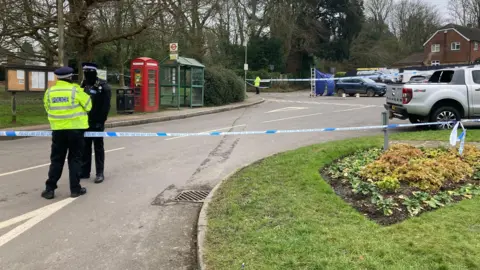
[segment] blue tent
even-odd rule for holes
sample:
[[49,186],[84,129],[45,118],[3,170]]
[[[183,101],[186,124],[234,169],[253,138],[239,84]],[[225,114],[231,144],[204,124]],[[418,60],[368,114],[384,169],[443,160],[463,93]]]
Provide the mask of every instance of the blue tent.
[[[331,96],[334,94],[335,88],[335,84],[334,79],[329,79],[331,80],[317,80],[315,83],[315,94],[318,95],[322,96],[324,95]],[[332,78],[332,74],[330,74],[322,73],[317,70],[315,70],[315,78],[318,79],[323,78],[325,79]]]

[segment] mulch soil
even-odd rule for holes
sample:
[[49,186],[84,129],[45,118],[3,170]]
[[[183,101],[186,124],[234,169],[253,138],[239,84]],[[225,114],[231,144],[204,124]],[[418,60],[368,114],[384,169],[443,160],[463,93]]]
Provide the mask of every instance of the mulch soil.
[[[403,205],[403,200],[397,197],[401,195],[408,197],[412,196],[412,193],[419,190],[402,183],[400,189],[394,193],[381,192],[380,194],[386,199],[391,197],[398,205],[393,210],[393,214],[390,216],[386,216],[380,211],[376,207],[371,201],[371,196],[368,195],[356,194],[352,191],[352,187],[350,183],[347,179],[334,179],[328,174],[328,166],[320,170],[320,173],[324,180],[332,187],[336,194],[340,197],[364,216],[381,225],[387,226],[404,221],[410,217],[406,206]],[[478,181],[471,179],[467,179],[458,183],[450,182],[445,184],[439,191],[447,191],[459,189],[460,187],[470,183],[476,185],[480,184]],[[436,209],[424,205],[421,213],[436,210]],[[462,196],[452,196],[452,203],[460,201],[464,199]],[[434,195],[438,192],[432,192],[431,195]]]

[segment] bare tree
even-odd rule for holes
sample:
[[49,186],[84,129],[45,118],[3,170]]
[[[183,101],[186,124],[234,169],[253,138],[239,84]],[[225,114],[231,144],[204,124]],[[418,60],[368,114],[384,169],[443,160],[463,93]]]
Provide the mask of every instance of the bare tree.
[[394,4],[393,0],[367,0],[365,4],[365,11],[367,16],[373,19],[373,21],[377,24],[382,24],[386,23],[393,9],[394,5]]
[[188,0],[182,1],[166,0],[162,0],[163,8],[175,18],[176,31],[179,35],[178,37],[182,47],[185,53],[195,58],[202,59],[206,51],[204,31],[206,27],[213,19],[220,9],[221,0]]
[[161,11],[161,4],[155,0],[145,1],[139,0],[131,3],[137,6],[141,6],[142,10],[137,10],[134,15],[141,22],[134,27],[119,28],[115,25],[112,31],[101,32],[97,30],[100,25],[95,18],[96,14],[100,14],[98,11],[112,6],[110,5],[119,5],[118,0],[68,0],[68,12],[65,17],[67,24],[66,35],[76,41],[77,61],[79,66],[83,60],[92,60],[94,48],[100,45],[122,39],[130,39],[146,30]]
[[480,1],[476,0],[450,0],[448,6],[450,15],[454,18],[454,22],[461,25],[465,26],[469,26],[469,25],[473,26],[480,27]]
[[[4,49],[2,54],[15,55],[14,51],[23,51],[23,57],[47,61],[48,66],[54,64],[54,56],[57,55],[56,46],[56,41],[57,37],[56,32],[56,2],[53,0],[26,0],[18,1],[0,0],[0,6],[2,6],[0,13],[0,23],[2,26],[0,30],[0,46]],[[21,47],[26,42],[41,48],[35,51],[29,52],[24,52]],[[16,54],[17,58],[20,55]]]
[[423,50],[423,44],[430,35],[437,30],[441,22],[440,15],[434,6],[423,2],[420,0],[400,0],[395,6],[395,10],[392,14],[391,21],[391,28],[399,40],[401,46],[406,54]]

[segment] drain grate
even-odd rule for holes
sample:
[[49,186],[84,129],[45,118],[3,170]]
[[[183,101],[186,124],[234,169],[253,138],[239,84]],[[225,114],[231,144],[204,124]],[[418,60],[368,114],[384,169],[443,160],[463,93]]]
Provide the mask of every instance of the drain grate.
[[209,194],[209,191],[187,190],[188,191],[183,191],[175,197],[174,201],[193,202],[202,202],[206,199]]

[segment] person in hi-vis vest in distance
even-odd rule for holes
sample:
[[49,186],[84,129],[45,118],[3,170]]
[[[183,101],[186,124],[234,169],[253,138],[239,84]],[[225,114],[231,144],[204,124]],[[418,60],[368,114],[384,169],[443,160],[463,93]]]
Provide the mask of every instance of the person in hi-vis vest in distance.
[[58,79],[55,85],[47,89],[44,96],[44,106],[47,113],[52,133],[51,153],[50,158],[51,162],[46,183],[46,187],[41,196],[46,199],[53,199],[57,188],[57,182],[61,177],[66,157],[68,160],[69,175],[70,185],[71,197],[76,197],[86,194],[86,189],[80,186],[80,177],[82,161],[82,156],[84,144],[84,132],[88,127],[88,113],[92,107],[92,103],[90,97],[76,84],[72,83],[73,69],[69,67],[63,67],[58,69],[54,72]]
[[259,90],[261,80],[259,76],[257,76],[254,82],[254,85],[256,89],[256,94],[259,94],[260,92],[260,88]]

